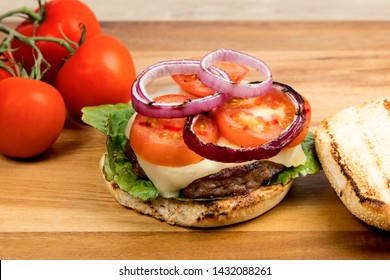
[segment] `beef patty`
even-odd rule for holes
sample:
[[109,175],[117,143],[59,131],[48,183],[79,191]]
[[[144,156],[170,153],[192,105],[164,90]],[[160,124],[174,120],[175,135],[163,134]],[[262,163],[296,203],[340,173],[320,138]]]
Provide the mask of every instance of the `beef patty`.
[[224,169],[216,173],[198,179],[189,184],[189,185],[181,191],[183,195],[188,198],[214,198],[244,194],[250,191],[258,188],[263,185],[266,185],[272,176],[284,169],[284,165],[279,164],[269,161],[256,161],[249,164]]
[[[285,168],[284,165],[264,160],[260,160],[244,165],[223,169],[216,173],[197,179],[181,190],[182,197],[191,198],[200,198],[204,199],[217,198],[228,196],[241,195],[267,184],[273,176]],[[136,155],[129,145],[127,151],[127,155],[137,176],[144,179],[148,179],[147,176],[139,164]]]

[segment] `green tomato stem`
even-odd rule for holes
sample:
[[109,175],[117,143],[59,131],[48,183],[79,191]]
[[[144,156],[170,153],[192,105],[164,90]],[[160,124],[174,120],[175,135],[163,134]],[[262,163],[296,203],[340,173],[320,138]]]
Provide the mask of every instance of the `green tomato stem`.
[[7,65],[2,61],[0,59],[0,69],[3,69],[10,73],[12,76],[16,76],[16,74],[13,68]]
[[9,35],[34,48],[36,48],[35,42],[39,41],[52,42],[60,45],[66,49],[69,53],[70,55],[74,55],[75,50],[67,41],[62,39],[50,37],[40,36],[29,37],[22,34],[5,25],[0,23],[0,31],[5,33]]
[[7,12],[1,15],[0,16],[0,21],[8,17],[14,16],[17,15],[24,15],[26,16],[33,21],[37,22],[41,22],[43,19],[42,13],[38,12],[38,13],[33,10],[33,9],[26,7],[22,7],[20,8],[14,9]]
[[[12,51],[9,46],[11,41],[15,38],[28,45],[32,47],[35,52],[36,57],[35,58],[35,63],[32,68],[30,74],[29,78],[34,79],[40,80],[43,76],[45,72],[49,69],[50,65],[43,57],[41,52],[37,46],[36,46],[35,42],[32,37],[28,37],[23,35],[8,27],[0,23],[0,31],[4,33],[9,34],[2,43],[1,48],[3,51],[6,50]],[[42,63],[46,66],[45,70],[41,71],[41,67]]]
[[[12,51],[10,48],[10,42],[14,39],[16,39],[31,47],[35,52],[36,56],[35,61],[36,61],[34,65],[31,70],[30,78],[40,80],[45,72],[50,68],[50,64],[47,61],[43,56],[39,48],[37,47],[36,42],[41,41],[57,43],[66,49],[69,53],[69,55],[73,55],[75,53],[75,49],[65,40],[56,38],[39,36],[33,37],[28,37],[5,25],[0,23],[0,31],[8,35],[0,45],[0,50],[4,51],[7,50]],[[42,63],[46,66],[44,71],[41,73],[41,65]]]
[[34,9],[27,7],[22,7],[11,10],[1,15],[0,16],[0,21],[8,17],[16,16],[16,15],[28,18],[29,19],[34,22],[34,25],[38,25],[40,23],[44,20],[46,0],[37,0],[38,2],[38,9],[37,13]]

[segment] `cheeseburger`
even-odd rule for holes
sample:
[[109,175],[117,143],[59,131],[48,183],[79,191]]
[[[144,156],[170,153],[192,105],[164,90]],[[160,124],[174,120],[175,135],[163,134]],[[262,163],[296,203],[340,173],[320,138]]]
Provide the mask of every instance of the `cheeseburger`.
[[[151,66],[142,72],[133,83],[130,103],[83,108],[83,121],[103,132],[107,137],[107,153],[102,156],[100,164],[107,187],[120,204],[168,223],[188,227],[215,227],[238,223],[257,217],[277,205],[291,188],[294,178],[317,172],[320,168],[315,152],[313,136],[309,129],[311,112],[309,102],[289,86],[273,81],[270,70],[264,62],[253,56],[232,50],[220,49],[198,59],[164,61]],[[169,93],[149,93],[146,85],[163,76],[171,76],[176,83],[175,89],[171,88]],[[261,82],[248,82],[245,78],[252,69],[265,76]]]

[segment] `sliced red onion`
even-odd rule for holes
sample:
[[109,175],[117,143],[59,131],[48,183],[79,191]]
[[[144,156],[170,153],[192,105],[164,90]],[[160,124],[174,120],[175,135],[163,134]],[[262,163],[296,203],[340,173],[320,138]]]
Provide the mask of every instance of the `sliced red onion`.
[[[199,79],[207,86],[221,93],[227,93],[232,96],[244,98],[250,98],[263,95],[272,89],[272,75],[270,70],[266,64],[262,60],[244,53],[228,49],[219,49],[204,56],[201,60],[198,75]],[[211,71],[210,66],[216,62],[221,60],[229,61],[244,65],[254,69],[266,77],[261,83],[235,83],[224,77],[218,76]]]
[[[212,95],[197,99],[194,99],[184,103],[159,103],[150,98],[145,87],[149,83],[157,78],[179,74],[196,74],[200,66],[200,62],[196,60],[173,60],[158,63],[151,66],[141,73],[134,82],[132,88],[132,103],[135,110],[142,115],[155,118],[180,118],[198,114],[209,111],[221,105],[228,100],[230,96],[227,94],[217,92]],[[229,80],[229,76],[223,71],[216,67],[211,66],[209,70],[216,77],[222,77]]]
[[278,87],[287,94],[296,107],[296,114],[294,119],[286,129],[281,133],[279,137],[260,146],[253,148],[248,148],[236,149],[231,147],[221,146],[211,143],[203,143],[192,130],[198,116],[194,116],[188,117],[184,129],[183,138],[188,147],[198,154],[205,158],[215,161],[228,163],[235,162],[242,162],[254,160],[266,159],[276,155],[296,138],[303,129],[306,119],[304,100],[297,92],[290,87],[281,83],[273,82],[274,86]]

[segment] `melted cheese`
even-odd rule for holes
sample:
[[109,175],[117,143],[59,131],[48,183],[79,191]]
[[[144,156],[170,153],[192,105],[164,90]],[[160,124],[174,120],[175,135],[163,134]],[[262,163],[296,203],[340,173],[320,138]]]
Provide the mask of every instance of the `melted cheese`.
[[137,155],[138,162],[148,177],[162,194],[163,196],[168,197],[177,196],[180,189],[184,188],[193,181],[197,179],[217,172],[224,168],[246,164],[242,163],[237,164],[231,163],[228,164],[205,159],[198,163],[179,167],[175,167],[156,165],[148,162]]
[[[145,160],[136,154],[139,163],[145,173],[164,197],[173,197],[178,195],[180,189],[184,188],[193,181],[197,179],[217,172],[223,169],[246,164],[250,162],[238,163],[225,163],[217,162],[205,159],[198,163],[180,167],[175,167],[156,165]],[[306,157],[300,145],[293,148],[283,150],[273,158],[267,159],[271,161],[282,164],[288,167],[301,165],[306,162]],[[221,137],[218,143],[220,145],[230,146],[235,147],[229,141]],[[126,136],[129,138],[130,129],[136,114],[129,120],[129,123],[126,129]]]

